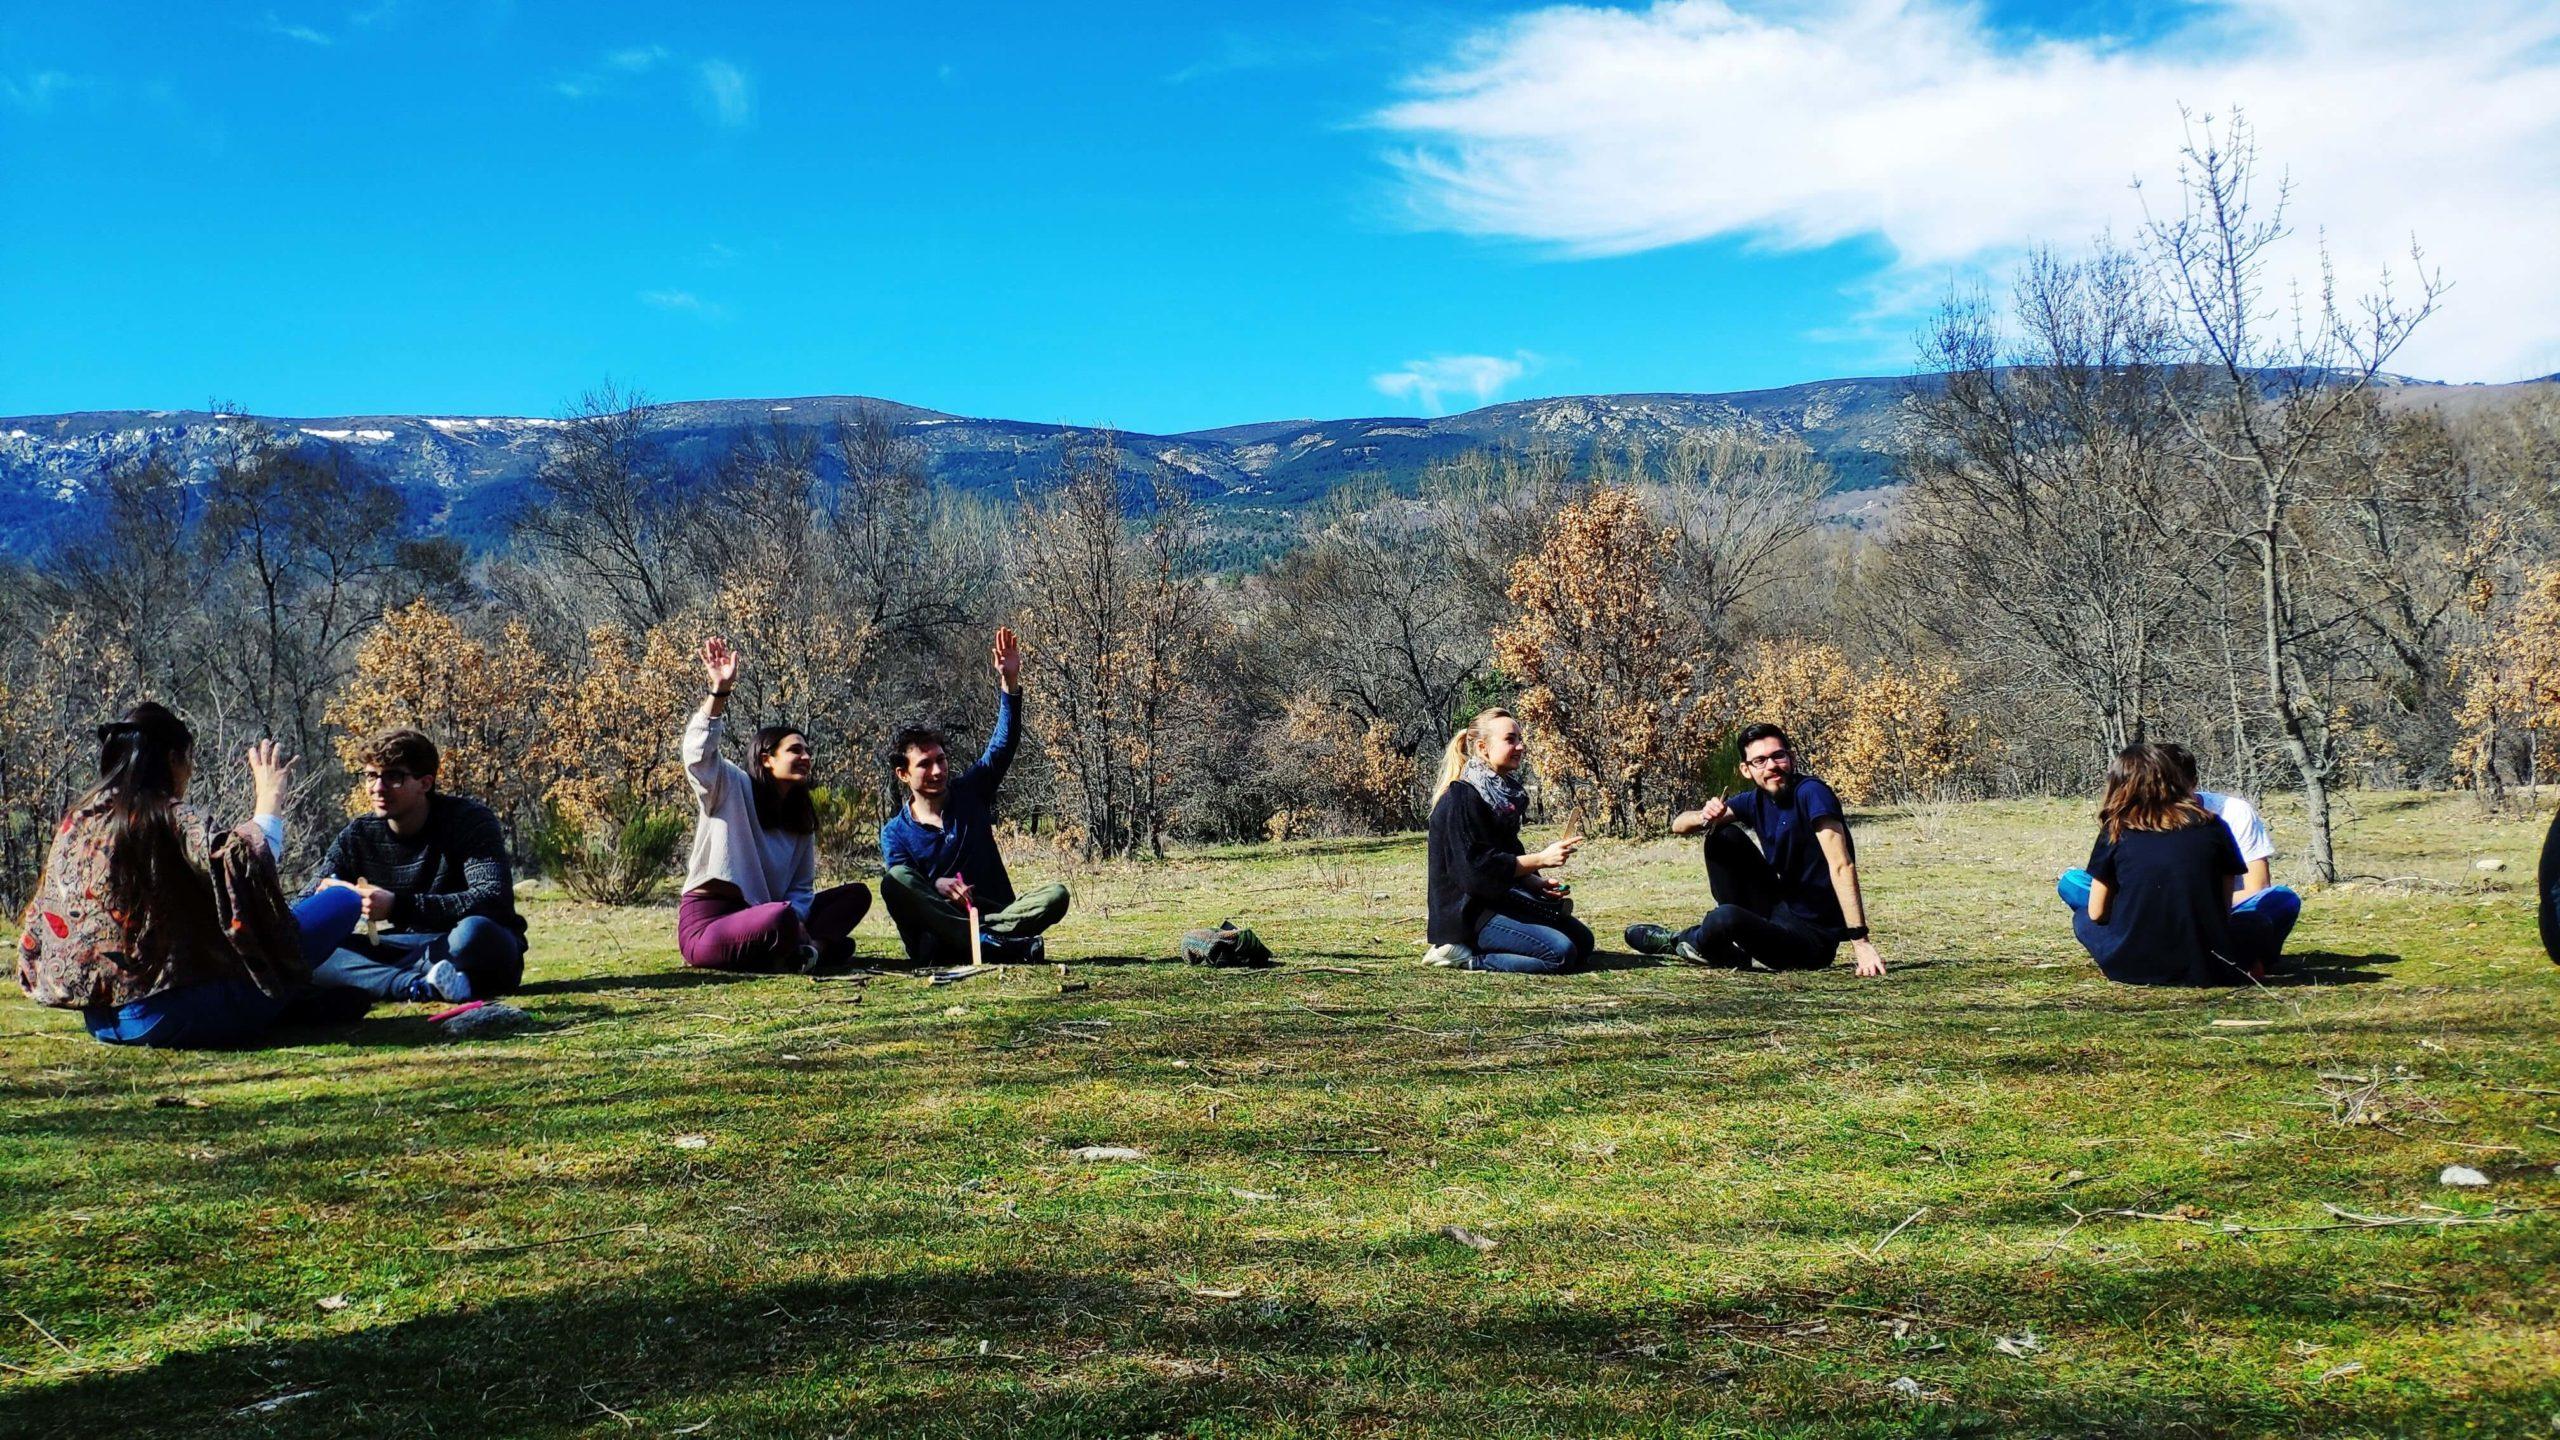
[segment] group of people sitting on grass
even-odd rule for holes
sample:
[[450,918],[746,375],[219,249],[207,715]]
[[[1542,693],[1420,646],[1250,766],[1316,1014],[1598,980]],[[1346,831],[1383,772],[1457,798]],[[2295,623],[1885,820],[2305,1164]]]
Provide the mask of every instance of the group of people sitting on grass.
[[[369,809],[334,837],[305,894],[289,900],[279,877],[293,762],[267,740],[248,749],[252,818],[224,832],[187,799],[197,756],[192,730],[168,708],[146,701],[98,731],[100,780],[63,817],[21,925],[19,983],[37,1003],[81,1011],[92,1036],[111,1044],[204,1048],[248,1046],[282,1025],[353,1018],[376,999],[460,1004],[505,994],[521,983],[527,946],[502,823],[487,805],[439,789],[437,745],[412,728],[379,735],[358,756]],[[2262,818],[2240,797],[2198,789],[2196,760],[2181,746],[2129,746],[2112,761],[2090,860],[2057,882],[2075,934],[2108,979],[2137,984],[2231,984],[2263,979],[2277,963],[2301,900],[2269,877],[2273,846]],[[682,732],[681,757],[699,812],[676,922],[678,952],[689,967],[821,974],[850,968],[871,893],[859,882],[818,889],[813,746],[800,728],[773,723],[756,730],[745,768],[722,755],[725,713],[741,660],[716,636],[701,647],[707,693]],[[1739,765],[1749,787],[1674,817],[1672,833],[1700,836],[1712,907],[1692,926],[1628,925],[1628,949],[1702,965],[1766,971],[1825,968],[1850,944],[1859,977],[1883,976],[1886,962],[1869,936],[1853,836],[1838,795],[1805,771],[1782,728],[1756,723],[1739,732]],[[954,775],[942,731],[916,725],[898,731],[887,758],[906,796],[880,832],[883,900],[911,963],[1035,962],[1071,899],[1059,883],[1016,893],[994,835],[993,802],[1022,736],[1021,647],[1001,628],[994,637],[997,719],[978,765]],[[1527,744],[1518,718],[1498,707],[1480,712],[1447,743],[1428,824],[1427,961],[1486,972],[1558,973],[1587,965],[1597,941],[1553,875],[1583,844],[1572,832],[1535,851],[1522,841]],[[2560,960],[2560,821],[2554,822],[2536,886],[2545,943]]]
[[[107,1043],[172,1048],[241,1048],[286,1025],[351,1019],[379,999],[460,1005],[504,995],[521,984],[527,945],[503,826],[489,806],[438,788],[438,747],[418,730],[395,729],[365,746],[358,769],[371,808],[337,834],[303,896],[287,898],[280,873],[293,763],[269,740],[251,746],[252,819],[226,832],[187,799],[197,760],[193,730],[167,707],[146,701],[98,731],[100,781],[63,817],[21,924],[20,985],[39,1004],[81,1011],[92,1035]],[[680,752],[699,813],[675,926],[681,959],[692,967],[823,973],[853,964],[852,932],[872,902],[859,882],[818,890],[812,744],[797,726],[768,725],[755,732],[749,770],[721,755],[724,714],[740,661],[716,636],[702,646],[708,694],[685,726]],[[994,837],[993,802],[1021,737],[1020,646],[1010,630],[998,629],[992,657],[999,687],[997,723],[977,767],[953,775],[941,731],[916,725],[896,734],[891,764],[908,797],[881,832],[884,899],[910,960],[921,965],[1042,959],[1042,933],[1066,914],[1071,898],[1062,884],[1017,895]]]
[[[2256,809],[2237,796],[2199,790],[2194,756],[2173,744],[2139,744],[2119,752],[2109,769],[2097,840],[2086,866],[2065,872],[2057,886],[2081,943],[2109,979],[2132,984],[2226,984],[2265,979],[2301,911],[2299,896],[2269,879],[2274,846]],[[1882,976],[1887,966],[1869,934],[1853,836],[1837,793],[1800,768],[1794,743],[1776,724],[1752,724],[1738,734],[1739,769],[1749,788],[1674,817],[1672,833],[1700,836],[1712,908],[1686,929],[1639,922],[1623,932],[1629,950],[1701,965],[1763,971],[1818,969],[1834,963],[1840,944],[1850,944],[1859,977]],[[1554,973],[1584,966],[1595,952],[1595,937],[1549,872],[1565,865],[1583,841],[1572,832],[1535,851],[1519,835],[1528,800],[1520,776],[1528,750],[1519,720],[1505,709],[1482,710],[1447,745],[1429,824],[1427,962],[1440,966],[1521,973]]]
[[[853,929],[868,911],[872,896],[860,882],[815,889],[817,815],[809,793],[815,758],[807,735],[788,725],[768,724],[755,733],[751,774],[722,756],[723,714],[739,671],[739,657],[725,640],[713,636],[701,649],[708,693],[685,727],[681,752],[699,814],[677,919],[683,962],[695,967],[822,974],[850,968],[854,958]],[[1037,963],[1046,954],[1043,933],[1067,914],[1071,895],[1062,883],[1016,894],[994,834],[993,803],[1020,741],[1022,708],[1019,642],[1010,629],[996,630],[991,660],[998,680],[997,718],[977,765],[955,776],[941,730],[916,724],[896,732],[888,759],[907,797],[881,829],[882,898],[911,962],[936,966],[972,960]]]
[[91,1034],[105,1043],[222,1049],[250,1044],[284,1023],[350,1018],[378,999],[453,1001],[508,989],[521,981],[527,926],[516,910],[504,831],[488,806],[436,790],[437,748],[417,730],[393,730],[369,744],[359,762],[372,811],[349,822],[331,842],[306,894],[288,901],[278,876],[293,763],[271,740],[249,747],[253,817],[225,833],[185,799],[196,771],[192,729],[166,707],[146,701],[98,731],[100,780],[63,818],[21,924],[19,983],[39,1003],[82,1011]]

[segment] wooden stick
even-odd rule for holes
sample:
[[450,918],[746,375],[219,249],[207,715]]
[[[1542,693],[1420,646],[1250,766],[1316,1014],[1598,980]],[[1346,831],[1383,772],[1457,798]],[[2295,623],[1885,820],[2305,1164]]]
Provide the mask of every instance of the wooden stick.
[[969,964],[974,969],[982,966],[982,939],[978,914],[973,895],[966,912],[969,924],[970,955]]

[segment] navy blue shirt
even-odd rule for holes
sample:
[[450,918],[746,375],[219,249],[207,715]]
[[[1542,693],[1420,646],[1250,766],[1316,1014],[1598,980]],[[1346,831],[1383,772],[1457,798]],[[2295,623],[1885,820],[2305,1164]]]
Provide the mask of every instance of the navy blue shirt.
[[[1826,818],[1840,821],[1847,840],[1845,813],[1836,794],[1825,782],[1810,776],[1792,776],[1775,797],[1756,787],[1726,799],[1738,820],[1756,834],[1781,891],[1773,918],[1818,930],[1837,930],[1846,924],[1831,878],[1830,865],[1818,842],[1815,823]],[[1854,841],[1849,842],[1849,856],[1854,859]]]
[[2113,842],[2100,833],[2086,867],[2090,875],[2110,888],[2109,912],[2104,922],[2092,922],[2092,954],[2109,980],[2135,984],[2231,984],[2247,978],[2227,932],[2232,881],[2247,869],[2229,827],[2208,813],[2173,831],[2124,830]]
[[977,765],[947,782],[939,827],[917,822],[908,804],[901,804],[880,832],[884,866],[906,866],[928,884],[956,874],[967,881],[982,913],[1007,908],[1016,898],[993,833],[992,801],[1013,757],[1019,730],[1020,697],[1000,691],[997,718],[987,746]]

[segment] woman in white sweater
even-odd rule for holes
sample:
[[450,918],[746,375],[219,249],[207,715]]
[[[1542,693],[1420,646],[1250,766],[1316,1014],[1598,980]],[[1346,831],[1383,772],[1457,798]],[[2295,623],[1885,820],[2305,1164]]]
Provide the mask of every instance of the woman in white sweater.
[[686,965],[737,970],[795,970],[811,974],[850,963],[853,953],[852,931],[872,903],[868,888],[859,883],[816,889],[816,813],[808,790],[814,756],[805,735],[790,726],[768,725],[756,731],[752,774],[721,756],[722,714],[739,668],[738,655],[718,636],[702,645],[709,694],[686,726],[681,750],[699,813],[678,914],[678,947]]

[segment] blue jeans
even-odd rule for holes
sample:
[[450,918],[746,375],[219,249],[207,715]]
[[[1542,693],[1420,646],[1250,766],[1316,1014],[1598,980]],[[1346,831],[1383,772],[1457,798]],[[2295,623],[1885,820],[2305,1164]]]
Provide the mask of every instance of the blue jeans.
[[[2250,895],[2232,907],[2227,929],[2240,962],[2272,968],[2299,917],[2302,903],[2298,893],[2285,886],[2273,886]],[[2084,870],[2076,868],[2065,871],[2056,883],[2057,894],[2073,912],[2075,936],[2103,966],[2112,956],[2118,937],[2106,927],[2090,920],[2086,912],[2093,878]]]
[[341,949],[315,968],[313,979],[318,984],[357,990],[378,999],[401,999],[408,984],[439,960],[451,960],[471,981],[471,994],[478,999],[504,994],[521,982],[526,942],[507,926],[483,916],[468,916],[445,933],[403,932],[385,934]]
[[1573,917],[1547,913],[1533,919],[1497,911],[1480,926],[1473,949],[1476,953],[1470,969],[1512,973],[1555,973],[1579,967],[1594,951],[1597,942],[1589,928]]
[[[169,1048],[236,1048],[254,1043],[275,1027],[295,1002],[294,994],[270,995],[246,980],[224,980],[179,987],[125,1005],[92,1007],[84,1016],[92,1036],[104,1043]],[[292,906],[305,966],[316,966],[353,934],[362,903],[354,891],[334,888],[306,896]]]

